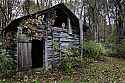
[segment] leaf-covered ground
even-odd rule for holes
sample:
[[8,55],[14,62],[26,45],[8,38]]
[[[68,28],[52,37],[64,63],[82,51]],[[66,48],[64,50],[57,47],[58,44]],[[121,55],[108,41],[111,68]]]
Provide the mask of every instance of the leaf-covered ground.
[[70,73],[63,73],[65,72],[60,69],[58,69],[48,70],[46,73],[45,71],[41,69],[38,70],[34,70],[19,72],[9,74],[1,79],[0,83],[125,83],[125,59],[119,58],[108,57],[104,57],[104,58],[94,61],[87,61],[90,63],[85,65],[86,61],[82,61],[82,67],[79,67]]

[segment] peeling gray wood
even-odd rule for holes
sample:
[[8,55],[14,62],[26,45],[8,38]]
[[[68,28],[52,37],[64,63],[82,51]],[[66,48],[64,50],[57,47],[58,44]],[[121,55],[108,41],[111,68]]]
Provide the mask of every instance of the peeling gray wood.
[[47,45],[47,41],[45,41],[45,67],[47,71],[48,69],[48,58]]
[[18,57],[17,55],[18,64],[17,62],[18,68],[18,70],[22,70],[20,69],[31,67],[32,63],[31,54],[31,43],[29,42],[18,42],[17,45],[17,49]]
[[83,32],[83,24],[82,20],[79,20],[80,28],[80,42],[81,54],[81,58],[83,55],[83,35],[84,37]]

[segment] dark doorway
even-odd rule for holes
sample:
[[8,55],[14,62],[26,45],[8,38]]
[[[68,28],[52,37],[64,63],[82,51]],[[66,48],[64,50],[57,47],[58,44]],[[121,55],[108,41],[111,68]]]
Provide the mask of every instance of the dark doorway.
[[32,40],[32,67],[35,68],[42,67],[43,65],[43,54],[44,44],[44,40]]

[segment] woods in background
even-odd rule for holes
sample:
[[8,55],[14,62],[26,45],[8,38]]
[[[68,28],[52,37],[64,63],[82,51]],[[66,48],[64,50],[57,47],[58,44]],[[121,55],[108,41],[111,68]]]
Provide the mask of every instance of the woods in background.
[[[82,33],[84,34],[84,40],[92,40],[96,42],[105,42],[117,44],[120,44],[124,38],[125,34],[125,0],[87,0],[1,0],[0,3],[0,30],[2,31],[10,22],[16,18],[27,15],[33,13],[37,11],[43,10],[51,7],[59,3],[64,3],[79,19],[82,23],[86,24],[89,28],[86,33]],[[83,28],[84,30],[84,27]]]

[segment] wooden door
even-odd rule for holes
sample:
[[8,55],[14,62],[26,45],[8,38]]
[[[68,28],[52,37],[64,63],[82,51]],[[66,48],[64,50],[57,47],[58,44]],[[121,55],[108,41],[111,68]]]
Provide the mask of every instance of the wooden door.
[[18,54],[17,58],[18,64],[17,62],[18,68],[18,70],[28,69],[32,67],[32,63],[31,54],[32,43],[30,42],[18,42],[17,45],[17,54]]

